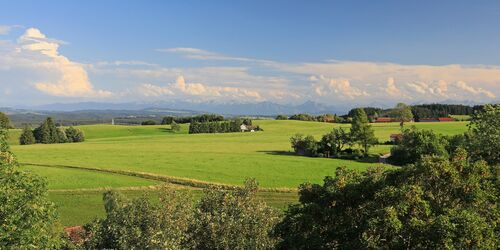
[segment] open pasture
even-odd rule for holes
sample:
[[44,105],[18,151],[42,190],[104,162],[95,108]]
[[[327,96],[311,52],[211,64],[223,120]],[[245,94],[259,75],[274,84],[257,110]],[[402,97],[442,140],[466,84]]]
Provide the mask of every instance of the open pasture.
[[[113,174],[108,171],[125,171],[183,178],[208,182],[235,185],[241,185],[246,178],[256,178],[262,188],[284,188],[293,189],[303,182],[320,183],[325,175],[333,175],[337,167],[342,166],[361,171],[378,163],[335,159],[301,157],[293,155],[290,146],[289,138],[296,133],[311,134],[317,138],[338,126],[349,128],[349,124],[334,124],[315,122],[260,120],[255,120],[254,124],[262,127],[265,131],[253,133],[199,134],[187,134],[187,125],[182,125],[181,132],[171,132],[168,126],[127,126],[97,125],[79,126],[86,133],[86,141],[82,143],[67,144],[33,145],[13,145],[12,148],[23,168],[45,177],[48,182],[52,200],[58,205],[62,223],[66,225],[82,224],[103,213],[101,192],[104,188],[129,190],[126,192],[134,195],[143,192],[136,189],[162,184],[160,181],[120,174]],[[407,123],[422,129],[431,129],[438,133],[449,135],[461,133],[467,130],[465,121],[451,123]],[[286,204],[296,201],[296,193],[282,193],[264,192],[258,195],[273,206],[283,208]],[[372,125],[380,142],[388,141],[390,134],[400,132],[399,123],[381,123]],[[380,145],[372,149],[373,154],[389,153],[390,145]],[[15,142],[20,130],[12,130],[11,141]],[[101,169],[109,172],[92,171],[77,168]],[[199,194],[200,190],[187,187],[192,192]],[[45,166],[34,166],[28,164],[40,164]]]

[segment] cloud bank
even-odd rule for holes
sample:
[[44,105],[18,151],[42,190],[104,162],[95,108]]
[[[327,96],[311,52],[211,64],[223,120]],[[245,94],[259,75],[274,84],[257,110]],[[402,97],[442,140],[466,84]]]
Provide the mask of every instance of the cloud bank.
[[[192,67],[169,67],[141,60],[100,61],[87,63],[76,62],[61,54],[59,49],[65,42],[48,37],[37,28],[30,28],[14,41],[0,40],[0,71],[13,73],[15,79],[20,79],[18,85],[8,85],[7,80],[0,79],[0,95],[15,96],[18,88],[28,88],[42,96],[57,98],[101,99],[118,101],[168,99],[203,101],[211,100],[218,101],[236,100],[248,102],[269,101],[284,103],[296,103],[311,100],[332,105],[339,104],[368,104],[374,102],[391,104],[398,102],[425,102],[460,101],[494,102],[499,100],[500,90],[500,67],[495,65],[407,65],[392,63],[327,60],[322,62],[308,62],[304,63],[284,62],[226,55],[197,48],[186,47],[158,49],[158,57],[179,57],[186,62],[193,62]],[[7,34],[11,28],[0,25],[0,34]],[[203,61],[200,67],[195,63]],[[95,86],[100,86],[108,90],[101,89]]]

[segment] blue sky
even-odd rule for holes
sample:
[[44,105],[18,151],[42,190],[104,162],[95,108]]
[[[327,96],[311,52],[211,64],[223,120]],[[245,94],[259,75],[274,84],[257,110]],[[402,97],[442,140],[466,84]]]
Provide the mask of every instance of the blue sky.
[[271,101],[283,103],[299,103],[309,99],[333,105],[340,102],[362,104],[374,101],[392,103],[402,101],[410,103],[419,101],[468,100],[486,102],[498,100],[500,89],[500,3],[495,1],[140,1],[6,1],[0,3],[0,83],[0,105],[19,104],[21,100],[27,104],[81,101],[107,101],[111,102],[177,99],[196,101],[210,100]]

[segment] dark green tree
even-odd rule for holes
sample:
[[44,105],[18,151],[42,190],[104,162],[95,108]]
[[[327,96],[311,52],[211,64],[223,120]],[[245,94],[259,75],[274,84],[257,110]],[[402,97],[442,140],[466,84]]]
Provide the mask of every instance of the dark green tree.
[[344,147],[350,143],[350,134],[347,132],[342,128],[334,128],[330,133],[323,135],[323,136],[320,142],[320,148],[323,153],[324,154],[330,157],[339,157],[340,154],[344,148]]
[[303,136],[302,134],[296,134],[290,138],[291,146],[296,154],[299,155],[314,157],[318,156],[319,145],[318,143],[312,135]]
[[469,127],[470,138],[469,143],[469,151],[472,158],[477,159],[482,159],[491,164],[500,164],[500,103],[495,105],[485,105],[481,111],[477,111],[472,117]]
[[61,139],[59,138],[60,134],[51,117],[48,117],[39,127],[34,130],[34,135],[37,143],[41,143],[46,144],[56,143],[60,142]]
[[23,129],[22,133],[19,139],[20,145],[26,145],[35,144],[36,142],[35,138],[33,134],[33,130],[28,126],[26,125]]
[[288,116],[284,115],[279,115],[274,119],[279,120],[288,120]]
[[407,122],[412,121],[413,117],[413,113],[412,112],[411,107],[403,103],[398,103],[394,109],[390,112],[391,116],[392,117],[401,122],[401,126],[405,125],[404,124],[404,122]]
[[359,108],[354,111],[353,118],[351,125],[351,138],[359,144],[364,150],[364,155],[367,156],[370,147],[376,144],[378,141],[374,134],[374,130],[369,123],[368,118],[365,112],[362,108]]
[[391,148],[391,156],[389,159],[392,164],[399,165],[403,165],[417,162],[422,156],[429,155],[439,156],[447,159],[449,155],[447,150],[448,142],[446,138],[440,135],[436,134],[431,130],[419,130],[412,126],[411,128],[403,130],[402,139],[398,144]]
[[10,121],[9,117],[4,113],[2,112],[0,112],[0,129],[7,129],[11,128]]
[[498,228],[498,219],[500,215],[498,208],[498,167],[489,167],[483,162],[468,162],[464,149],[458,150],[452,161],[443,158],[426,156],[416,164],[394,170],[384,170],[381,166],[364,172],[342,168],[337,169],[335,177],[326,177],[323,185],[313,184],[304,184],[299,187],[300,204],[290,206],[286,212],[284,220],[276,226],[276,235],[282,239],[278,246],[279,249],[496,249],[499,243],[500,235]]
[[56,226],[56,216],[54,204],[50,202],[48,198],[47,187],[45,180],[30,173],[24,172],[18,170],[18,165],[6,142],[7,131],[0,129],[0,249],[58,249],[60,244],[60,236]]
[[167,116],[163,118],[161,124],[164,125],[168,125],[172,124],[173,120],[174,122],[174,117],[171,116]]

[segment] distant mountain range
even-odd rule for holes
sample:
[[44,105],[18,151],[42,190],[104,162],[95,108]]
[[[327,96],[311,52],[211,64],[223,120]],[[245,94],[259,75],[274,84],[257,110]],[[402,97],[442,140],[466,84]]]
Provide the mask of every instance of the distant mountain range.
[[112,103],[90,102],[68,103],[57,103],[44,105],[25,107],[19,107],[26,110],[64,111],[65,112],[87,110],[129,110],[134,111],[152,109],[187,110],[196,112],[215,113],[227,115],[250,115],[273,116],[279,114],[309,113],[313,114],[330,113],[344,114],[350,109],[349,105],[330,106],[310,101],[297,105],[286,105],[270,102],[245,103],[239,102],[216,102],[212,101],[195,103],[197,102],[175,101],[163,101],[161,102],[139,103],[135,102],[125,103]]

